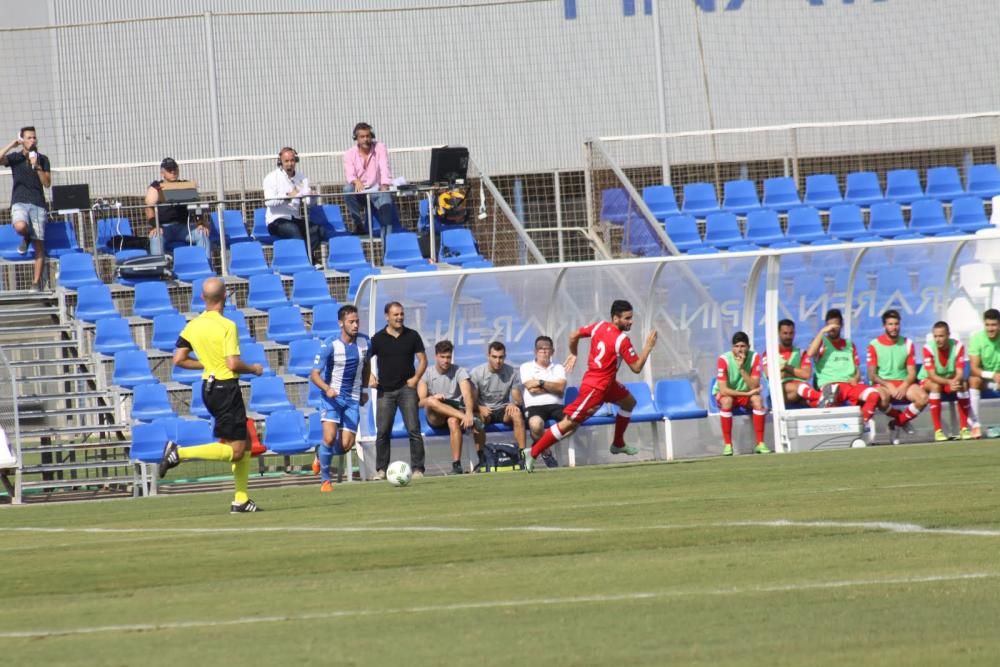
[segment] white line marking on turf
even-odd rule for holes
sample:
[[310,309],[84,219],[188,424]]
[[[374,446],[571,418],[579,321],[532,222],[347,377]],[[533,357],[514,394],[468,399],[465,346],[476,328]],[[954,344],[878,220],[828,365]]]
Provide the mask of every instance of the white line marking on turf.
[[885,586],[960,581],[993,578],[1000,576],[998,572],[974,572],[897,578],[827,581],[716,589],[671,590],[655,592],[640,592],[620,594],[490,601],[382,609],[339,610],[328,612],[234,618],[230,619],[127,624],[39,630],[8,631],[0,632],[0,639],[30,639],[106,633],[143,632],[197,628],[204,628],[286,622],[302,622],[347,617],[380,616],[387,614],[405,615],[505,608],[619,602],[676,597],[742,595],[746,594],[779,593],[867,586]]
[[208,534],[231,533],[237,534],[256,533],[366,533],[373,532],[396,533],[400,532],[431,533],[515,532],[562,533],[590,533],[601,532],[601,529],[582,527],[536,526],[490,527],[408,526],[248,526],[244,527],[193,528],[163,527],[108,528],[95,527],[87,528],[63,527],[13,527],[2,529],[6,532],[107,534],[134,534],[157,533],[184,534]]
[[952,528],[931,528],[915,524],[890,522],[834,521],[808,521],[774,520],[772,521],[753,521],[731,522],[718,525],[731,526],[770,527],[860,528],[866,530],[870,530],[912,534],[936,534],[985,537],[1000,537],[1000,530],[992,529]]

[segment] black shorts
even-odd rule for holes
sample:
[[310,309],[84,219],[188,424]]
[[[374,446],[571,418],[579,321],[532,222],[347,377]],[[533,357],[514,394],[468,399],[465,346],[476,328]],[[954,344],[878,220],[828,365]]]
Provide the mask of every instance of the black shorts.
[[545,422],[552,420],[559,422],[565,417],[563,411],[564,405],[560,404],[545,404],[527,407],[525,411],[526,416],[529,420],[534,416],[540,417]]
[[215,424],[213,432],[214,437],[229,441],[246,440],[248,436],[246,423],[247,419],[245,406],[238,379],[215,381],[210,392],[207,388],[207,382],[202,383],[202,395],[206,407],[215,420]]
[[504,423],[507,408],[506,405],[502,407],[491,411],[489,421],[486,423],[491,424],[500,424]]

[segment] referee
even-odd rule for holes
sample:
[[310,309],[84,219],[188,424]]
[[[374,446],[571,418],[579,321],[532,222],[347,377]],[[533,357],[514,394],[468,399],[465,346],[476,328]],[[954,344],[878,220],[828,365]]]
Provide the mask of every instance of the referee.
[[[247,365],[240,358],[237,325],[222,315],[226,298],[226,287],[221,278],[207,278],[203,283],[203,296],[206,306],[205,311],[186,325],[178,338],[173,358],[174,365],[191,370],[202,370],[202,394],[205,405],[215,420],[213,435],[221,441],[181,448],[173,441],[167,441],[159,467],[160,478],[183,460],[195,459],[231,462],[235,485],[235,498],[230,509],[231,513],[255,512],[258,508],[248,496],[249,467],[251,458],[248,440],[247,417],[239,382],[239,373],[262,374],[262,366],[258,364]],[[192,351],[196,354],[197,359],[190,357]]]

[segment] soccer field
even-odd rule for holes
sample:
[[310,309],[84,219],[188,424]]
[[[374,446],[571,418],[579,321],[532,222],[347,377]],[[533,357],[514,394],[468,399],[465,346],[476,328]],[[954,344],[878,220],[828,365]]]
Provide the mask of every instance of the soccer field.
[[260,490],[252,495],[265,512],[230,517],[228,493],[6,508],[0,511],[5,602],[0,610],[0,635],[8,663],[22,665],[537,664],[541,665],[702,664],[995,664],[1000,651],[996,620],[1000,615],[1000,495],[997,490],[1000,447],[988,442],[717,459],[669,464],[641,464],[417,480],[410,488],[396,489],[384,483],[351,483],[322,496],[316,486]]

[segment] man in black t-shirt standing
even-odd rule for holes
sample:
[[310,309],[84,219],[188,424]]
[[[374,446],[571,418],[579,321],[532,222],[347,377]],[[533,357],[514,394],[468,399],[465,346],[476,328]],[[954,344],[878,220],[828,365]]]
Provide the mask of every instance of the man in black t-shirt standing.
[[35,250],[33,279],[31,291],[40,292],[45,256],[44,237],[48,211],[44,188],[52,186],[49,158],[37,151],[37,135],[34,126],[27,126],[20,129],[19,136],[0,151],[0,164],[11,167],[13,185],[11,201],[11,213],[14,230],[24,238],[18,248],[19,254],[27,254],[30,245]]
[[408,434],[410,446],[411,466],[415,478],[424,474],[424,446],[419,422],[417,386],[427,367],[427,361],[424,345],[420,334],[404,326],[404,308],[399,302],[389,302],[384,308],[387,326],[371,337],[369,354],[372,359],[372,374],[369,381],[369,387],[377,387],[376,416],[376,470],[378,479],[385,479],[385,474],[390,462],[390,446],[392,427],[397,408],[401,411]]

